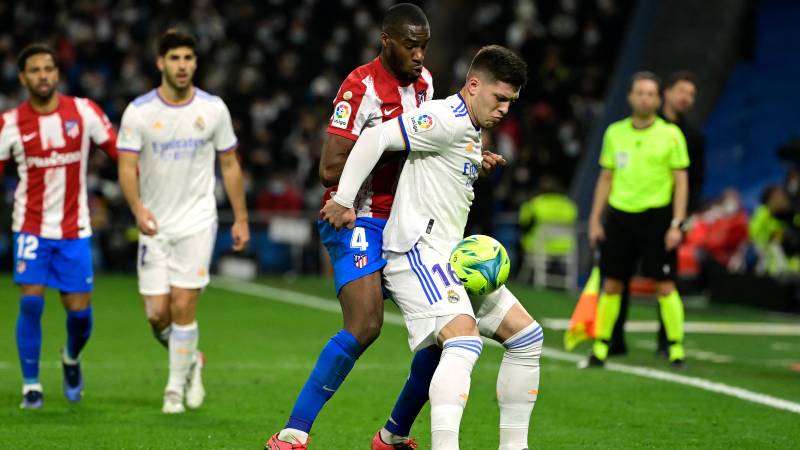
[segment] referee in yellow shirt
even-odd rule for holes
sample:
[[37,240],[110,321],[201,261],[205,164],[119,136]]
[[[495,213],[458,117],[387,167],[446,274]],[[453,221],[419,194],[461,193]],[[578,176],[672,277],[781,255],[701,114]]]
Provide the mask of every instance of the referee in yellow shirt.
[[[639,72],[633,76],[628,96],[633,115],[609,126],[604,135],[600,161],[602,169],[596,185],[589,227],[589,238],[593,246],[600,245],[601,253],[600,269],[604,278],[603,289],[597,307],[596,336],[591,355],[580,367],[602,366],[608,354],[608,344],[619,313],[623,283],[630,279],[640,261],[642,275],[656,280],[660,309],[669,343],[669,359],[674,368],[682,368],[685,364],[683,341],[684,310],[674,279],[677,265],[676,250],[682,239],[681,225],[686,216],[688,193],[687,171],[689,160],[685,139],[679,128],[658,117],[660,81],[652,72]],[[608,205],[605,223],[600,220]]]

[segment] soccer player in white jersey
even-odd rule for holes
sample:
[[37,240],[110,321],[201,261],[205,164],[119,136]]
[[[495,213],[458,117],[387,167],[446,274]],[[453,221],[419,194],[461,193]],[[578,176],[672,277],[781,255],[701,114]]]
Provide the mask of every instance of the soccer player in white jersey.
[[241,171],[235,151],[237,143],[228,109],[222,100],[193,86],[192,78],[196,68],[195,39],[190,35],[171,28],[159,37],[157,65],[163,76],[160,86],[130,103],[123,115],[118,141],[120,185],[140,231],[137,267],[140,293],[143,298],[147,316],[156,338],[169,349],[169,378],[164,394],[163,413],[184,413],[184,404],[193,409],[201,406],[205,393],[201,379],[204,356],[198,350],[198,327],[195,317],[197,300],[201,290],[209,283],[209,265],[217,231],[214,164],[219,159],[224,185],[234,212],[234,223],[231,229],[234,250],[243,250],[250,239]]
[[[477,178],[482,164],[481,129],[494,127],[507,113],[527,79],[527,66],[523,60],[507,48],[493,45],[482,48],[472,61],[465,84],[460,92],[445,99],[426,102],[419,109],[365,131],[355,145],[346,163],[336,195],[321,210],[321,217],[337,228],[354,226],[355,214],[352,206],[360,184],[385,151],[407,151],[408,158],[402,171],[390,217],[384,232],[384,251],[387,264],[384,270],[384,282],[401,309],[409,332],[409,343],[413,352],[434,344],[443,348],[442,355],[430,384],[432,446],[434,450],[457,449],[460,422],[469,391],[471,371],[482,350],[480,335],[500,341],[506,349],[497,379],[498,400],[500,408],[500,450],[519,450],[528,448],[527,437],[530,418],[539,388],[539,361],[543,339],[543,330],[507,288],[503,287],[483,298],[469,298],[457,279],[444,276],[451,250],[462,237],[474,195],[472,185]],[[476,316],[470,300],[479,308]]]
[[23,378],[23,409],[40,409],[43,405],[43,390],[38,377],[42,336],[41,319],[44,307],[44,293],[47,286],[59,290],[67,315],[67,342],[62,355],[65,397],[72,402],[79,402],[83,393],[84,383],[78,357],[91,335],[93,320],[91,301],[93,274],[90,238],[91,230],[86,188],[86,171],[90,148],[95,144],[116,160],[116,133],[102,110],[91,100],[59,94],[56,89],[59,75],[55,52],[47,46],[33,43],[22,50],[18,58],[19,80],[29,93],[29,100],[0,115],[0,174],[8,158],[14,157],[20,179],[15,192],[12,226],[14,246],[14,281],[21,287],[20,308],[16,326],[16,337]]

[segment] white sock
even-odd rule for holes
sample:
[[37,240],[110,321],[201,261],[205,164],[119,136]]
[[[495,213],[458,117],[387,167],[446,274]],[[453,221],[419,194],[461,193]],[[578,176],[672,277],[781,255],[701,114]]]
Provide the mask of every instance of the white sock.
[[384,443],[391,444],[401,444],[408,440],[408,436],[400,436],[392,433],[384,428],[380,429],[380,438]]
[[432,450],[455,450],[459,449],[458,438],[460,423],[469,393],[471,377],[471,372],[482,350],[482,342],[479,337],[471,336],[463,336],[449,339],[444,342],[443,349],[439,364],[431,381],[429,392],[431,412]]
[[198,326],[196,321],[186,325],[179,325],[175,323],[171,325],[172,330],[169,337],[169,379],[166,390],[178,392],[182,395],[189,373],[198,344]]
[[43,392],[43,388],[41,384],[39,383],[36,383],[32,384],[23,384],[23,395],[27,394],[30,391],[36,391]]
[[505,351],[497,378],[497,388],[498,402],[500,409],[500,441],[499,450],[519,450],[528,448],[528,432],[531,415],[538,395],[540,375],[540,366],[539,362],[543,343],[543,330],[535,320],[534,322],[504,342]]
[[303,431],[291,428],[284,428],[278,435],[278,439],[285,442],[294,443],[298,443],[303,444],[307,442],[308,438],[308,433]]

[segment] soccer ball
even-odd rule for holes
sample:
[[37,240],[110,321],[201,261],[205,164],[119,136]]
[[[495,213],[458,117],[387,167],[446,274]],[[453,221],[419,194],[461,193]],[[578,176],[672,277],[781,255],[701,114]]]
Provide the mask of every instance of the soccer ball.
[[510,264],[506,249],[494,238],[484,235],[473,235],[465,238],[456,245],[452,252],[449,260],[452,267],[469,295],[485,295],[492,292],[504,284],[509,276]]

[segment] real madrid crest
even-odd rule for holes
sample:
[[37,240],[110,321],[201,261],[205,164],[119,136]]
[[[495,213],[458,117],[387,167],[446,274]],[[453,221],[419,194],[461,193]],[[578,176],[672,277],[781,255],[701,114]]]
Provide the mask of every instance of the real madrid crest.
[[451,289],[449,289],[447,295],[448,293],[448,301],[452,303],[456,303],[460,300],[460,296],[459,295],[455,290]]
[[204,130],[205,126],[205,123],[202,117],[203,116],[198,116],[195,122],[194,121],[194,126],[197,130],[201,131]]

